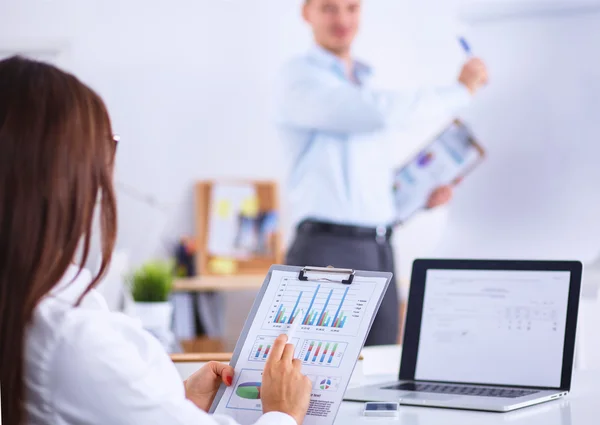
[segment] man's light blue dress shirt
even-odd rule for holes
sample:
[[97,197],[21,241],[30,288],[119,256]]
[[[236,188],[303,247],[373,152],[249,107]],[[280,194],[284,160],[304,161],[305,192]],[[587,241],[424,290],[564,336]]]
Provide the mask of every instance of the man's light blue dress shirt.
[[294,225],[307,218],[330,222],[374,227],[391,224],[394,219],[392,185],[394,168],[401,165],[403,159],[392,157],[390,143],[402,143],[387,140],[388,131],[407,123],[414,111],[431,101],[441,101],[451,110],[466,105],[470,99],[468,91],[461,85],[438,89],[397,92],[373,90],[370,86],[371,68],[359,62],[354,63],[354,81],[347,76],[344,64],[340,59],[320,47],[314,47],[310,52],[289,62],[283,69],[277,107],[277,121],[282,138],[286,144],[284,153],[290,161],[291,169],[284,192]]

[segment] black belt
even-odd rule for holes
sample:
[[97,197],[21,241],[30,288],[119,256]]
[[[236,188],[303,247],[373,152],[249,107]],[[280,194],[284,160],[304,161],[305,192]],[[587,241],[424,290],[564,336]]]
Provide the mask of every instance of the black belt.
[[298,234],[328,234],[338,236],[340,236],[367,239],[372,239],[381,242],[390,240],[393,233],[391,226],[369,227],[337,224],[311,220],[305,220],[298,225],[297,230]]

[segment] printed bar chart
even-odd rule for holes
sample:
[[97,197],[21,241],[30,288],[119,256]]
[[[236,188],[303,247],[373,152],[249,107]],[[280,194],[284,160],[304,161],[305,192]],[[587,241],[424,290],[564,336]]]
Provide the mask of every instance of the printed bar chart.
[[[251,361],[260,362],[266,362],[266,361],[271,350],[276,337],[272,336],[258,336],[255,342],[251,351],[248,359]],[[294,338],[292,341],[293,344],[297,345],[300,339]]]
[[263,348],[264,346],[261,344],[256,351],[255,355],[254,356],[255,359],[266,360],[270,351],[272,344],[268,344],[264,350],[263,352]]
[[342,342],[322,341],[310,339],[304,341],[299,357],[305,365],[313,365],[335,367],[339,367],[345,351],[347,344]]
[[[321,310],[314,308],[314,303],[318,295],[322,285],[318,285],[314,293],[303,321],[304,325],[327,327],[343,328],[345,324],[345,320],[338,320],[338,316],[342,316],[345,315],[343,311],[340,313],[350,287],[346,288],[340,302],[334,317],[331,320],[331,312],[328,310],[334,291],[333,289],[329,290],[325,303]],[[303,292],[300,292],[299,299],[295,302],[299,302]]]
[[282,303],[279,307],[279,309],[275,319],[275,323],[284,323],[285,316],[284,318],[283,314],[284,315],[286,310],[285,307],[284,308]]
[[[323,282],[301,281],[290,278],[284,278],[280,284],[271,306],[271,310],[266,319],[262,329],[282,329],[298,320],[302,320],[300,330],[308,330],[307,326],[312,326],[320,328],[327,332],[348,335],[355,335],[363,318],[365,308],[374,290],[374,285],[364,282],[345,285],[335,282]],[[302,317],[297,316],[303,311]]]
[[297,311],[297,306],[295,306],[292,312],[289,317],[284,315],[286,310],[286,308],[281,304],[277,314],[274,322],[280,324],[293,324],[299,313],[299,311]]
[[291,314],[290,319],[288,323],[291,324],[294,322],[295,316],[297,309],[299,303],[300,303],[303,293],[301,290],[297,299]]

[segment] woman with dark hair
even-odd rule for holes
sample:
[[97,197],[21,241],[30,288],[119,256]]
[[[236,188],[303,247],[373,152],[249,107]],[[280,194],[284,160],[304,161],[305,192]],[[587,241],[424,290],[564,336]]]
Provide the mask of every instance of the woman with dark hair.
[[[206,414],[221,383],[231,385],[234,371],[231,367],[215,362],[209,363],[182,384],[172,363],[157,341],[126,316],[109,311],[101,296],[93,289],[108,267],[116,238],[117,214],[112,178],[116,143],[104,103],[98,95],[74,77],[46,64],[18,57],[0,61],[0,385],[2,405],[2,423],[13,425],[36,424],[103,424],[186,424],[203,425],[236,424],[232,418]],[[293,359],[293,348],[281,335],[274,346],[264,371],[261,393],[264,414],[257,423],[261,425],[293,425],[302,423],[310,399],[311,381],[300,373],[301,362]],[[101,230],[102,261],[95,277],[82,268],[90,250],[94,217],[99,219]]]

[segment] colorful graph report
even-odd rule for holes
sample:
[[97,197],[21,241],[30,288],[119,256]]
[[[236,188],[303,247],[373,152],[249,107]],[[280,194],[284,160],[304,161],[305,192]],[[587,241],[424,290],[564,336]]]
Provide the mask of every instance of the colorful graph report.
[[262,374],[262,370],[242,369],[233,386],[234,390],[231,394],[227,403],[227,407],[233,409],[245,410],[262,411],[262,405],[260,400],[261,394]]
[[236,395],[241,398],[255,400],[260,399],[261,382],[246,382],[238,385],[236,389]]
[[245,323],[230,363],[235,370],[232,386],[222,385],[209,412],[229,416],[241,424],[257,423],[263,413],[262,409],[269,392],[270,378],[278,379],[279,375],[272,375],[272,369],[262,374],[269,366],[278,367],[284,362],[301,366],[300,372],[311,380],[310,403],[302,425],[333,425],[373,319],[390,281],[391,274],[387,273],[327,268],[273,266],[265,280]]
[[325,341],[316,340],[312,339],[308,339],[303,342],[302,348],[298,357],[305,365],[313,365],[329,367],[339,367],[348,344],[343,342]]
[[[257,337],[251,351],[248,359],[251,361],[260,362],[266,362],[267,359],[276,338],[275,336],[257,336]],[[295,338],[290,342],[297,347],[299,342],[299,338]]]
[[339,390],[340,384],[342,378],[338,377],[329,376],[325,376],[307,375],[310,379],[313,384],[313,390],[315,393],[326,392],[335,392]]
[[327,378],[324,379],[319,382],[319,388],[322,390],[327,390],[331,388],[332,384],[332,383],[331,379]]
[[[285,278],[281,283],[276,293],[264,329],[271,329],[282,328],[301,319],[302,323],[301,330],[310,330],[310,327],[326,328],[328,332],[346,335],[356,335],[363,319],[365,307],[372,295],[374,287],[368,284],[362,284],[342,285],[338,283],[322,282],[304,282]],[[299,312],[303,312],[301,318]]]

